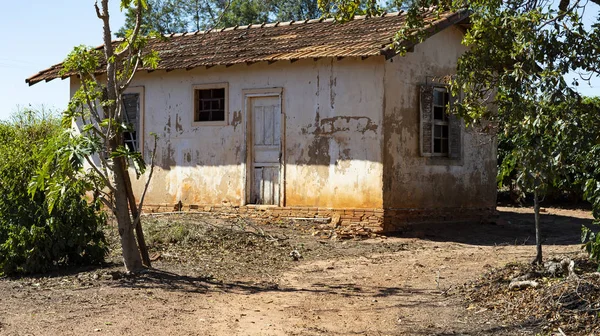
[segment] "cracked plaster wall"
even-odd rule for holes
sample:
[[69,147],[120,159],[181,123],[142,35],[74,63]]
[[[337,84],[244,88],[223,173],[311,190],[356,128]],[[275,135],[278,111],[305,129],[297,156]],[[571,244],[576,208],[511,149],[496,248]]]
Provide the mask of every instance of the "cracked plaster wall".
[[[460,45],[461,33],[457,28],[451,27],[416,46],[413,53],[386,62],[382,56],[362,60],[353,58],[309,60],[257,64],[194,70],[159,71],[138,74],[132,86],[143,86],[145,91],[144,135],[145,158],[149,156],[151,131],[159,135],[157,168],[145,204],[175,204],[180,200],[186,205],[245,205],[246,172],[245,113],[242,89],[283,88],[282,107],[285,113],[285,206],[348,208],[380,208],[397,209],[428,208],[490,208],[495,206],[496,153],[493,139],[468,130],[463,131],[463,159],[446,165],[419,155],[419,110],[418,85],[425,82],[425,77],[445,75],[455,69],[457,57],[466,49]],[[192,126],[192,85],[209,83],[228,83],[229,107],[226,126]],[[145,177],[133,183],[137,196],[141,193]],[[78,88],[77,79],[71,79],[71,95]]]
[[[243,89],[283,88],[283,109],[285,113],[286,206],[305,206],[343,208],[381,208],[383,200],[381,144],[382,140],[383,62],[381,57],[364,60],[356,59],[337,59],[305,60],[293,63],[279,62],[272,64],[236,65],[228,68],[216,67],[208,69],[144,72],[137,75],[131,87],[144,87],[145,95],[144,127],[145,141],[145,157],[149,158],[152,143],[148,133],[158,133],[157,165],[145,204],[175,204],[180,200],[185,204],[243,205],[245,201],[246,152],[245,135],[246,114],[243,108]],[[193,108],[192,85],[210,83],[228,83],[229,106],[227,126],[192,126]],[[133,183],[136,196],[141,193],[145,177]],[[71,94],[77,87],[77,82],[73,80]]]
[[425,83],[427,76],[443,76],[455,71],[457,58],[467,49],[460,44],[462,33],[457,27],[450,27],[416,46],[413,52],[407,53],[405,57],[397,57],[385,63],[385,105],[383,155],[384,207],[401,209],[414,208],[495,208],[496,200],[496,152],[495,139],[463,127],[462,160],[434,159],[420,156],[419,147],[419,123],[420,119],[419,100],[419,85]]

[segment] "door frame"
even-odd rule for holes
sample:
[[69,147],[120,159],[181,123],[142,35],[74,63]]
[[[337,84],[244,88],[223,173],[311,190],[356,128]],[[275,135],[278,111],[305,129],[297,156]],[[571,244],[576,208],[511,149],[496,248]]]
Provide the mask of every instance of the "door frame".
[[285,206],[286,165],[285,144],[285,111],[283,101],[283,88],[264,88],[262,89],[246,89],[242,90],[243,100],[243,109],[246,121],[244,124],[245,130],[245,154],[246,158],[244,180],[243,184],[245,189],[242,205],[250,205],[249,201],[251,196],[252,172],[253,144],[253,116],[250,102],[252,98],[271,97],[275,97],[279,99],[281,113],[280,130],[281,134],[280,141],[280,172],[279,195],[279,204],[273,205],[260,205],[266,207]]

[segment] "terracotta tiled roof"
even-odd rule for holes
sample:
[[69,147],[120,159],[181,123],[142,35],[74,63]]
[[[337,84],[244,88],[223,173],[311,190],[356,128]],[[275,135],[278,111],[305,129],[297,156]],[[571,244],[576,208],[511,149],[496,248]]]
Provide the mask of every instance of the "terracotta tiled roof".
[[[348,23],[339,24],[330,19],[267,24],[256,24],[206,32],[175,34],[170,35],[165,39],[152,39],[147,48],[158,51],[161,60],[156,70],[192,69],[192,68],[269,61],[295,60],[309,58],[338,57],[366,57],[380,55],[391,57],[396,54],[389,47],[393,37],[405,24],[406,14],[401,12],[372,18],[358,17]],[[469,15],[465,12],[446,12],[438,16],[436,11],[431,10],[425,16],[432,34],[463,20]],[[58,78],[63,64],[57,64],[30,77],[26,81],[29,85]]]

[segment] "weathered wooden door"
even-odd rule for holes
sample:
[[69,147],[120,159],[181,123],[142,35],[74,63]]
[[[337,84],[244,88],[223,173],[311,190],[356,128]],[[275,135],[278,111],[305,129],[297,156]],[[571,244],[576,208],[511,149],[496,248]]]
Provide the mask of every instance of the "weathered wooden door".
[[281,119],[282,121],[280,96],[254,97],[249,99],[250,124],[249,126],[251,143],[250,160],[250,183],[249,204],[279,205],[280,201],[281,185]]

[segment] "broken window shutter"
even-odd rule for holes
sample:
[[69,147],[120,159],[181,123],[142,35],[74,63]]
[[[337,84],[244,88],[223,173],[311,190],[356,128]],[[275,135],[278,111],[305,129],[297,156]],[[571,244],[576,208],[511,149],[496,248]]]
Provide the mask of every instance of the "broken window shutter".
[[462,122],[461,118],[456,115],[453,106],[457,99],[451,96],[450,99],[450,109],[448,117],[449,131],[449,157],[453,159],[460,159],[462,152],[461,146],[462,140]]
[[124,112],[125,121],[131,124],[134,130],[137,131],[137,122],[139,111],[139,94],[124,94],[122,95],[125,114]]
[[422,156],[431,156],[433,149],[433,86],[429,85],[422,85],[420,88],[420,151]]
[[126,132],[123,134],[124,138],[124,144],[129,147],[130,151],[138,151],[137,137],[139,122],[138,124],[140,107],[139,104],[139,99],[140,95],[136,93],[129,94],[122,94],[122,100],[124,111],[123,116],[126,123],[131,125],[133,131],[129,132]]

